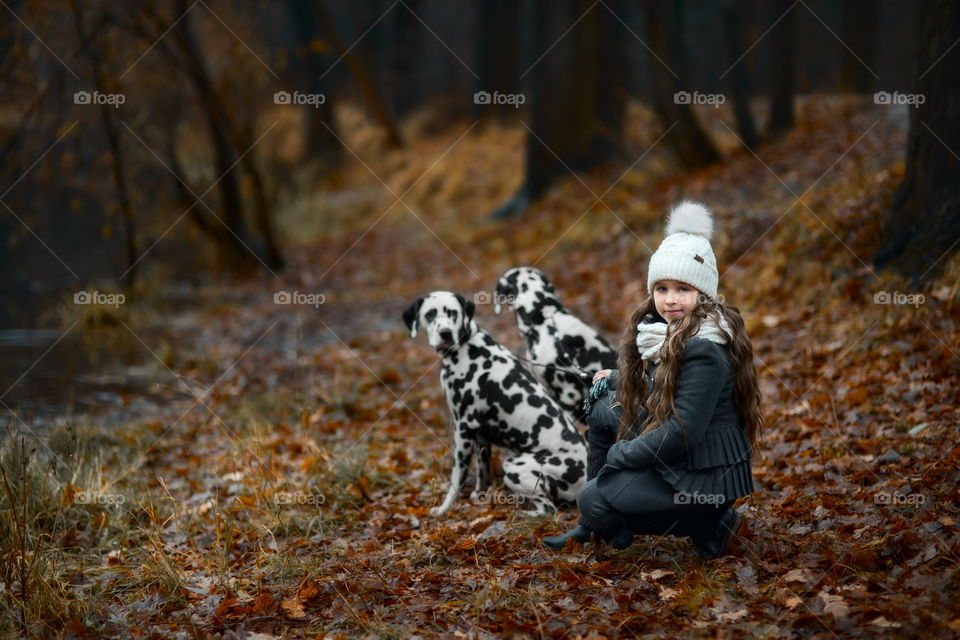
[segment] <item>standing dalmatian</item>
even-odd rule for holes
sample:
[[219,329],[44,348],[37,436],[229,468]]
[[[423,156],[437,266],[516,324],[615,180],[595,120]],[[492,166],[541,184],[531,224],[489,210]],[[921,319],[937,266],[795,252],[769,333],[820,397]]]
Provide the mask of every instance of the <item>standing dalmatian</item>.
[[[542,379],[558,401],[572,416],[581,420],[585,417],[582,411],[583,400],[590,388],[592,376],[598,371],[617,368],[617,352],[599,333],[565,308],[558,299],[553,286],[542,271],[531,267],[517,267],[506,272],[497,283],[495,299],[495,313],[499,314],[504,303],[514,311],[519,331],[527,339],[528,357],[533,363],[534,372]],[[577,375],[579,370],[586,375]]]
[[478,453],[476,492],[485,489],[489,480],[489,445],[501,446],[511,453],[502,463],[505,487],[530,505],[525,515],[538,515],[551,511],[561,502],[573,503],[585,481],[586,444],[581,434],[562,408],[532,374],[505,348],[479,327],[474,319],[474,303],[453,292],[435,291],[413,302],[403,313],[403,319],[413,339],[421,326],[425,329],[429,343],[442,357],[441,384],[453,418],[453,466],[450,485],[443,502],[431,511],[434,516],[446,513],[454,503],[474,455]]

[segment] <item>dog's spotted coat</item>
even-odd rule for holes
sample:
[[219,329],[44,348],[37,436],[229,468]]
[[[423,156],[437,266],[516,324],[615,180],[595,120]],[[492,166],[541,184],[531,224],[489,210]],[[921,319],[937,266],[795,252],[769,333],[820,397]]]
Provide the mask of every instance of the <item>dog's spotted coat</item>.
[[586,444],[583,437],[563,409],[532,374],[505,348],[479,327],[474,319],[474,303],[452,292],[436,291],[414,302],[402,316],[413,338],[422,325],[430,343],[442,356],[441,384],[453,418],[453,467],[450,486],[442,503],[432,509],[431,514],[444,514],[453,505],[475,453],[478,458],[475,493],[485,489],[489,482],[489,445],[503,446],[511,454],[503,461],[504,485],[531,506],[525,513],[532,515],[548,512],[560,503],[573,503],[585,481],[586,463]]
[[[528,346],[527,356],[534,364],[532,368],[564,408],[577,419],[583,419],[582,406],[584,398],[591,386],[593,374],[600,370],[617,368],[617,354],[615,349],[595,330],[567,310],[557,298],[554,287],[540,270],[529,267],[517,267],[505,273],[496,284],[495,311],[499,315],[502,303],[508,305],[514,312],[519,331],[526,338]],[[576,375],[575,370],[585,372],[584,376]]]

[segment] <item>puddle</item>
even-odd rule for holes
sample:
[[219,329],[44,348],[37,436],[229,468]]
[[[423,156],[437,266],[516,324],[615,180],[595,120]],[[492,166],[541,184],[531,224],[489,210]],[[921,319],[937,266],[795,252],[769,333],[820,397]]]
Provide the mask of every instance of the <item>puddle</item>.
[[77,336],[47,329],[9,329],[0,331],[0,412],[14,411],[22,421],[33,426],[46,426],[65,416],[95,417],[118,426],[131,418],[161,414],[160,407],[193,397],[160,365],[135,360],[130,353],[109,354],[112,344],[102,343],[91,349]]

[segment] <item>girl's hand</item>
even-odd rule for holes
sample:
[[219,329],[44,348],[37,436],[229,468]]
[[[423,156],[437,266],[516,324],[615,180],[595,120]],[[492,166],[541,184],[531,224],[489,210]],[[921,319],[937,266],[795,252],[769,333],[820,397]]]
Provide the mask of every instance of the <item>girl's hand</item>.
[[608,377],[611,371],[610,369],[605,369],[607,370],[602,370],[597,372],[593,378],[592,382],[595,384],[603,378]]

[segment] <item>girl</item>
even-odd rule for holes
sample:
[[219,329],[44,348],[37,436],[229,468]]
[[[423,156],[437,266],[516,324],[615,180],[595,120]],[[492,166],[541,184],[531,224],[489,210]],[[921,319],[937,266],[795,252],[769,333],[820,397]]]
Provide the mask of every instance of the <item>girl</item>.
[[717,299],[718,270],[710,242],[713,231],[712,215],[704,205],[683,201],[670,214],[664,241],[651,258],[648,273],[648,297],[633,314],[620,346],[620,370],[598,372],[587,402],[593,401],[588,418],[588,482],[577,498],[582,517],[576,527],[567,533],[542,539],[546,546],[560,550],[570,538],[585,543],[594,532],[620,550],[629,546],[636,534],[689,536],[702,558],[722,556],[742,523],[742,516],[730,507],[735,500],[754,491],[751,463],[763,422],[753,349],[739,311]]

